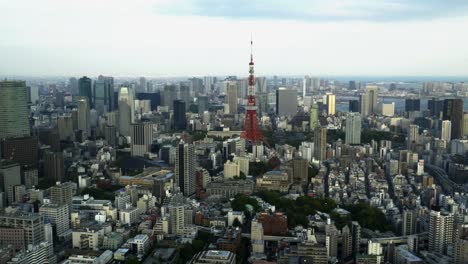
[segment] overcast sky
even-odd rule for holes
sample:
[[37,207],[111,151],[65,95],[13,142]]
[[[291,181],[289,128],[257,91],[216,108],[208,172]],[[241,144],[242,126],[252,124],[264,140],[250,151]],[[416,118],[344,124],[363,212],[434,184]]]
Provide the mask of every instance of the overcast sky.
[[430,76],[468,76],[468,0],[282,0],[75,0],[0,0],[0,75],[55,75],[64,76],[97,75],[162,77],[160,76],[247,75],[251,33],[254,41],[254,55],[257,75],[304,75],[332,76],[341,75]]

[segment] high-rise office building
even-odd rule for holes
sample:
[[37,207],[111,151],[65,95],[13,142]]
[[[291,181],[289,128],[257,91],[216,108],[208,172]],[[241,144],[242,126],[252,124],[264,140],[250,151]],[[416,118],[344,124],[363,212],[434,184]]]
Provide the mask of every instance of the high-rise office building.
[[10,205],[14,200],[14,189],[13,191],[14,186],[21,185],[21,180],[20,165],[16,162],[5,160],[0,160],[0,191],[6,194],[6,199],[7,203],[5,204]]
[[420,99],[412,98],[407,98],[405,101],[405,111],[407,112],[416,111],[420,111]]
[[136,96],[138,100],[149,100],[150,102],[151,107],[151,111],[155,111],[160,104],[161,106],[161,92],[159,91],[152,93],[137,93]]
[[303,184],[307,184],[308,182],[308,161],[305,159],[299,158],[295,158],[297,159],[293,159],[293,181],[299,183]]
[[307,93],[309,93],[311,90],[312,82],[312,78],[311,80],[310,76],[304,76],[303,81],[302,96],[305,97]]
[[351,227],[352,243],[352,254],[353,258],[356,258],[360,251],[361,232],[361,227],[357,221],[352,221]]
[[359,112],[359,100],[350,100],[349,103],[349,111],[352,112]]
[[105,127],[104,125],[103,131],[104,137],[107,142],[107,144],[111,146],[115,146],[117,143],[117,129],[115,126],[111,125],[106,125]]
[[451,140],[451,138],[452,132],[451,134],[452,126],[452,122],[449,120],[444,120],[442,121],[441,134],[441,138],[445,143],[447,147]]
[[24,166],[22,169],[22,177],[24,180],[24,184],[26,188],[26,189],[30,189],[38,185],[38,168],[35,166]]
[[134,124],[135,113],[134,96],[133,89],[126,87],[121,87],[119,91],[118,99],[119,115],[119,131],[120,135],[126,136],[130,136],[130,127],[133,122]]
[[309,124],[310,126],[310,130],[312,131],[318,126],[319,122],[319,109],[318,104],[314,103],[311,105],[310,118]]
[[443,109],[443,120],[450,120],[452,124],[451,135],[451,139],[458,139],[462,138],[463,124],[463,100],[461,99],[446,99],[444,100]]
[[73,140],[74,138],[74,133],[73,120],[72,115],[68,114],[69,115],[63,115],[58,117],[57,122],[59,136],[60,140]]
[[316,127],[314,135],[314,156],[316,160],[323,161],[326,159],[327,136],[327,129],[324,127]]
[[341,259],[343,260],[347,259],[352,255],[353,249],[353,239],[350,228],[349,229],[348,225],[345,225],[342,229],[342,252]]
[[209,76],[205,76],[204,79],[204,94],[206,95],[211,94],[211,92],[214,87],[214,82],[213,77]]
[[163,95],[163,100],[162,105],[167,106],[169,110],[173,110],[173,101],[177,99],[177,86],[175,85],[166,85],[164,86]]
[[414,145],[419,144],[419,126],[417,125],[412,124],[409,126],[408,133],[408,148],[411,149]]
[[101,115],[107,112],[112,112],[114,109],[114,82],[113,77],[107,77],[100,75],[94,83],[94,89],[93,93],[94,101],[95,108]]
[[184,195],[189,196],[195,193],[195,174],[196,170],[195,149],[194,145],[185,143],[181,141],[176,148],[175,176],[177,185],[180,189]]
[[186,84],[181,84],[179,90],[179,95],[180,93],[179,99],[185,102],[186,111],[187,110],[188,110],[193,101],[193,99],[191,96],[190,86],[184,85]]
[[144,123],[136,123],[131,125],[131,156],[143,156],[147,153],[151,151],[151,147],[153,143],[153,123],[148,122]]
[[61,183],[57,182],[57,184],[49,188],[50,194],[50,199],[52,204],[56,204],[61,205],[65,204],[68,205],[68,208],[72,208],[72,200],[76,187],[72,182],[67,182]]
[[45,153],[44,162],[44,172],[45,178],[52,180],[54,182],[58,182],[63,180],[65,176],[64,163],[64,158],[62,153],[60,152],[50,152],[46,154]]
[[30,136],[30,131],[29,118],[27,102],[27,91],[25,81],[0,81],[0,138]]
[[203,114],[204,112],[209,110],[209,100],[208,96],[201,96],[197,97],[198,106],[198,110],[199,114]]
[[44,218],[45,222],[54,224],[55,233],[59,240],[64,239],[67,237],[71,237],[72,232],[70,228],[70,212],[67,204],[57,205],[59,204],[44,204],[39,208],[39,212]]
[[295,89],[290,89],[282,87],[280,87],[276,92],[276,114],[279,116],[293,116],[296,114],[297,110],[297,93]]
[[416,233],[416,226],[417,212],[416,210],[404,209],[403,212],[402,231],[402,235],[405,236],[411,235]]
[[440,118],[440,114],[443,110],[444,101],[440,100],[438,99],[440,98],[433,98],[428,100],[428,109],[429,111],[431,116],[435,116],[438,118]]
[[429,218],[429,241],[428,248],[430,252],[435,252],[443,254],[447,254],[447,247],[452,243],[453,235],[453,223],[454,219],[453,214],[445,212],[431,211]]
[[[23,245],[36,245],[44,241],[44,217],[37,213],[21,214],[14,214],[0,213],[0,226],[11,229],[19,229],[23,230],[24,241]],[[29,263],[31,262],[25,261],[24,263]]]
[[84,97],[86,97],[88,100],[89,106],[90,108],[94,108],[93,100],[92,85],[92,80],[89,78],[85,76],[84,76],[78,80],[79,96]]
[[14,161],[18,163],[22,166],[28,165],[37,166],[38,160],[38,141],[37,137],[18,137],[14,138],[8,138],[0,140],[1,148],[1,152],[3,159]]
[[462,135],[464,139],[465,138],[468,137],[468,113],[464,113],[463,116],[463,131]]
[[91,136],[91,126],[89,100],[85,97],[81,97],[78,101],[78,112],[77,110],[78,116],[77,115],[78,121],[78,129],[82,131],[84,139]]
[[190,88],[197,97],[201,94],[203,94],[203,80],[200,78],[196,78],[194,77],[189,79],[190,84]]
[[185,102],[181,100],[174,100],[173,105],[174,112],[173,119],[173,126],[175,130],[185,130],[187,125],[186,114],[186,109]]
[[349,90],[355,90],[357,89],[356,82],[357,81],[352,80],[350,81],[349,82]]
[[[267,82],[265,77],[257,77],[255,78],[256,92],[259,93],[268,93],[268,89]],[[248,84],[247,82],[246,85]],[[238,90],[240,90],[239,88]]]
[[395,103],[393,102],[391,103],[383,103],[381,104],[381,108],[382,112],[381,112],[383,116],[392,117],[394,116],[395,112]]
[[361,115],[358,113],[348,113],[346,120],[345,139],[346,144],[348,144],[352,145],[357,144],[357,145],[361,143]]
[[454,254],[453,263],[456,264],[461,264],[468,263],[468,239],[464,238],[463,239],[459,238],[457,238],[455,242],[454,249]]
[[231,114],[237,114],[238,112],[238,106],[237,102],[238,98],[238,94],[237,91],[238,91],[236,82],[230,81],[232,82],[228,82],[227,86],[227,90],[226,95],[225,102],[228,106],[228,113]]
[[361,94],[361,113],[363,116],[367,116],[371,114],[377,113],[378,107],[377,103],[378,93],[378,88],[377,86],[367,85],[365,94]]
[[326,95],[326,99],[327,111],[328,115],[334,115],[336,112],[336,96],[334,94],[328,93]]

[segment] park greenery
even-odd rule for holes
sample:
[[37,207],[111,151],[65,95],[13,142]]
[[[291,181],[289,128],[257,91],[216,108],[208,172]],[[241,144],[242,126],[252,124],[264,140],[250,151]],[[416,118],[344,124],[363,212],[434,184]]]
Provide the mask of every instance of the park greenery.
[[[331,218],[339,229],[353,221],[358,221],[362,227],[383,232],[391,230],[391,225],[389,225],[384,214],[377,208],[371,206],[366,203],[361,203],[353,205],[348,205],[343,208],[352,214],[343,216],[334,211],[337,206],[334,200],[327,198],[317,198],[305,196],[301,196],[294,200],[281,196],[280,192],[272,191],[262,191],[254,194],[270,204],[275,206],[276,211],[285,213],[288,218],[288,226],[292,228],[298,225],[308,226],[309,221],[308,216],[321,212],[329,214]],[[235,197],[231,203],[232,208],[237,211],[248,211],[246,205],[251,205],[256,213],[262,210],[256,199],[243,194],[235,195]]]

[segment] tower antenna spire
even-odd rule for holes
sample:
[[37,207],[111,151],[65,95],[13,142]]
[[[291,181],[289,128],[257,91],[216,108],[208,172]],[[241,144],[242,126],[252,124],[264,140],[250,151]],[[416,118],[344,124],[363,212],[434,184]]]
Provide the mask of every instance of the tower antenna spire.
[[244,125],[244,131],[241,135],[241,137],[249,141],[254,145],[258,144],[264,138],[260,131],[257,118],[257,112],[256,99],[254,70],[253,53],[253,45],[252,34],[251,36],[251,56],[249,66],[248,89],[247,99],[246,114]]
[[250,53],[251,57],[251,62],[253,62],[253,44],[252,33],[251,35],[251,55]]

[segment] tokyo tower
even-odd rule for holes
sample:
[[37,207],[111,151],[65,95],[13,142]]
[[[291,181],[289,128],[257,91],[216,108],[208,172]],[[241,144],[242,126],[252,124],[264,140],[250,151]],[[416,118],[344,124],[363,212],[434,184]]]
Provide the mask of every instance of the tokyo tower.
[[251,53],[249,66],[248,91],[247,97],[248,101],[246,108],[246,113],[244,127],[244,131],[240,136],[248,141],[249,141],[254,145],[258,143],[263,140],[263,136],[260,131],[257,118],[257,111],[255,92],[255,85],[254,68],[253,55],[252,50],[253,42],[251,39]]

